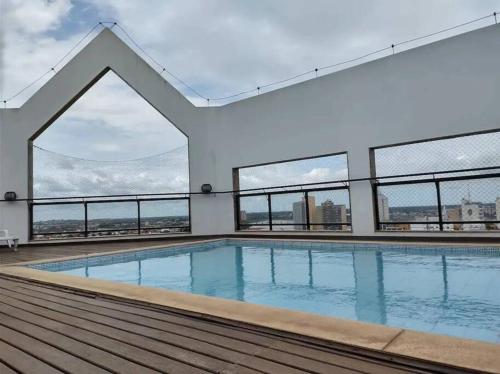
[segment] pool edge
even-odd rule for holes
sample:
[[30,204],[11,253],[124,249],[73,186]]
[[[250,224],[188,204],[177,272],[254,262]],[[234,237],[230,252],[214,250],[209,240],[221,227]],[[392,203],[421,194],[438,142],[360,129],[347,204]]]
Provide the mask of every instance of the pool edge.
[[52,258],[40,260],[26,261],[19,262],[2,265],[0,263],[0,268],[15,266],[28,266],[47,263],[62,262],[71,260],[75,260],[87,258],[121,254],[126,253],[156,249],[166,249],[171,248],[173,249],[178,247],[208,243],[213,243],[228,240],[224,238],[220,238],[216,239],[209,239],[192,241],[188,241],[180,243],[174,243],[157,245],[140,247],[118,250],[112,250],[104,252],[98,252],[80,255],[57,257],[59,258]]
[[[193,240],[180,243],[175,242],[150,246],[138,247],[120,250],[115,250],[71,256],[65,256],[57,258],[52,258],[40,260],[18,262],[4,265],[0,264],[0,268],[8,266],[28,266],[46,263],[58,262],[110,255],[114,255],[153,249],[165,249],[209,243],[238,241],[251,243],[260,242],[291,242],[299,244],[316,243],[348,245],[355,245],[382,246],[387,245],[395,247],[414,247],[419,248],[458,249],[469,248],[471,245],[466,245],[454,243],[438,243],[416,242],[402,242],[394,241],[390,242],[378,241],[358,241],[354,240],[350,241],[322,240],[318,239],[312,240],[306,239],[292,238],[285,240],[280,239],[264,238],[232,237],[229,236],[210,239]],[[475,249],[500,250],[500,244],[477,244]]]
[[383,353],[388,353],[410,358],[462,368],[492,372],[500,372],[500,345],[498,344],[445,336],[357,321],[353,321],[243,302],[154,288],[81,277],[32,269],[15,265],[0,268],[0,274],[108,296],[128,299],[225,319],[287,332],[350,346],[362,348]]

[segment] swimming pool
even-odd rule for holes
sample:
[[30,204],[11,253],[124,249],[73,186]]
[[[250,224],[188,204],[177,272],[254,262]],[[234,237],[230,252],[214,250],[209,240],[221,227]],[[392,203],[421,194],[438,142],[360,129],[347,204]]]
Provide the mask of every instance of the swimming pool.
[[81,259],[29,265],[33,268],[87,277],[161,288],[285,308],[341,318],[369,322],[391,326],[500,343],[500,248],[463,248],[425,247],[378,244],[362,244],[264,240],[254,241],[221,240],[197,245],[180,245],[173,248],[143,250]]

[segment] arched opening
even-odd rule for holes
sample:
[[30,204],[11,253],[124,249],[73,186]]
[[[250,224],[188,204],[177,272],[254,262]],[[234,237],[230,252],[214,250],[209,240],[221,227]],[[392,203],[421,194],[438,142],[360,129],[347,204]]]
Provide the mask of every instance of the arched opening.
[[174,233],[190,231],[189,199],[186,194],[189,190],[188,138],[177,128],[114,73],[109,70],[74,103],[32,139],[30,150],[30,193],[34,199],[30,211],[31,238],[36,239],[90,237],[110,235]]

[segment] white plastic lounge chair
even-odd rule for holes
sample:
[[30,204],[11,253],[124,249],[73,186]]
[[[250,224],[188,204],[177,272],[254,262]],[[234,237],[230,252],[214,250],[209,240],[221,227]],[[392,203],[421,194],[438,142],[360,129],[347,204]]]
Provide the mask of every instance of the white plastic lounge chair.
[[4,241],[5,242],[6,242],[9,248],[12,248],[13,246],[14,251],[17,251],[18,241],[19,239],[14,237],[14,236],[9,235],[8,230],[0,230],[0,242]]

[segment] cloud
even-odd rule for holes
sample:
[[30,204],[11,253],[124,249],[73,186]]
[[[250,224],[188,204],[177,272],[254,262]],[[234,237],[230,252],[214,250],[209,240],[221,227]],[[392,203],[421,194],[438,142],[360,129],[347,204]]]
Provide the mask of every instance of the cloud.
[[240,187],[242,189],[260,188],[284,185],[314,183],[318,183],[339,180],[343,180],[348,178],[347,159],[345,155],[336,155],[317,158],[312,158],[303,160],[278,163],[254,167],[245,168],[239,169]]
[[112,72],[108,72],[101,80],[88,91],[46,130],[40,137],[36,139],[35,144],[43,148],[54,150],[60,153],[77,157],[104,160],[122,160],[138,158],[167,151],[187,144],[187,138],[179,130],[116,75]]
[[319,182],[327,180],[329,180],[330,179],[332,174],[330,169],[328,168],[315,168],[310,171],[304,174],[303,177],[307,182],[305,183],[312,183]]
[[[284,78],[320,66],[355,57],[405,39],[428,33],[500,10],[500,0],[429,0],[406,2],[396,0],[337,2],[326,0],[307,2],[299,0],[271,0],[264,2],[226,0],[195,2],[180,0],[152,0],[140,2],[133,0],[3,0],[0,46],[0,96],[5,97],[17,91],[45,72],[77,42],[100,19],[115,19],[153,56],[181,78],[208,96],[222,96]],[[133,91],[111,74],[106,76],[38,139],[37,144],[51,150],[78,157],[106,160],[124,160],[162,152],[185,144],[185,139]],[[141,189],[180,188],[187,185],[187,173],[181,168],[178,174],[153,174],[141,171],[139,167],[126,173],[97,168],[77,174],[82,168],[77,162],[59,161],[60,168],[48,167],[51,174],[39,179],[46,184],[38,190],[43,194],[98,191],[117,191]],[[318,178],[344,179],[347,173],[339,166],[318,165],[300,170],[269,168],[255,175],[242,175],[243,185],[288,184],[292,181],[314,181]],[[45,79],[8,104],[13,107],[20,106]],[[467,159],[472,165],[480,158],[495,158],[487,146],[481,155],[475,154]],[[422,159],[399,158],[412,168],[423,167]],[[204,101],[177,85],[195,104],[204,105]],[[488,20],[471,25],[469,29],[492,23]],[[434,168],[439,166],[428,161],[424,167]],[[161,160],[149,160],[159,165]],[[126,36],[115,30],[125,40]],[[462,32],[469,28],[453,31]]]
[[[85,33],[98,19],[87,16],[86,8],[93,8],[91,15],[104,19],[114,19],[121,23],[149,53],[186,81],[210,96],[219,96],[254,87],[317,67],[361,55],[369,51],[388,46],[392,43],[428,33],[487,14],[500,7],[499,0],[430,0],[414,2],[403,2],[396,0],[337,2],[317,0],[313,3],[296,0],[276,0],[261,2],[225,0],[196,2],[155,0],[140,2],[133,0],[55,0],[48,2],[33,0],[8,0],[6,22],[9,32],[7,46],[9,78],[6,89],[13,91],[35,77],[54,63],[54,56],[62,56],[69,46]],[[75,34],[66,25],[69,12],[82,25]],[[469,26],[472,28],[492,23],[492,19]],[[56,28],[60,37],[56,39],[49,33]],[[469,28],[464,28],[455,32],[462,32]]]
[[34,184],[33,188],[35,197],[51,197],[129,194],[177,192],[187,192],[189,187],[188,160],[187,145],[172,151],[146,159],[120,162],[112,161],[90,161],[66,157],[34,148]]
[[102,14],[110,14],[121,22],[148,51],[186,81],[200,88],[210,96],[221,96],[274,81],[317,67],[361,55],[367,52],[388,46],[392,43],[435,31],[489,13],[499,5],[499,1],[464,1],[448,0],[408,2],[386,0],[376,1],[333,2],[329,0],[317,0],[312,3],[299,0],[279,0],[260,2],[225,0],[212,0],[194,3],[183,1],[153,1],[143,2],[116,0],[88,0],[103,9]]
[[71,0],[53,0],[49,1],[27,0],[6,0],[6,5],[2,8],[5,12],[4,16],[4,22],[10,26],[6,32],[20,33],[27,35],[38,36],[38,34],[54,29],[60,26],[63,18],[67,16],[72,6]]

